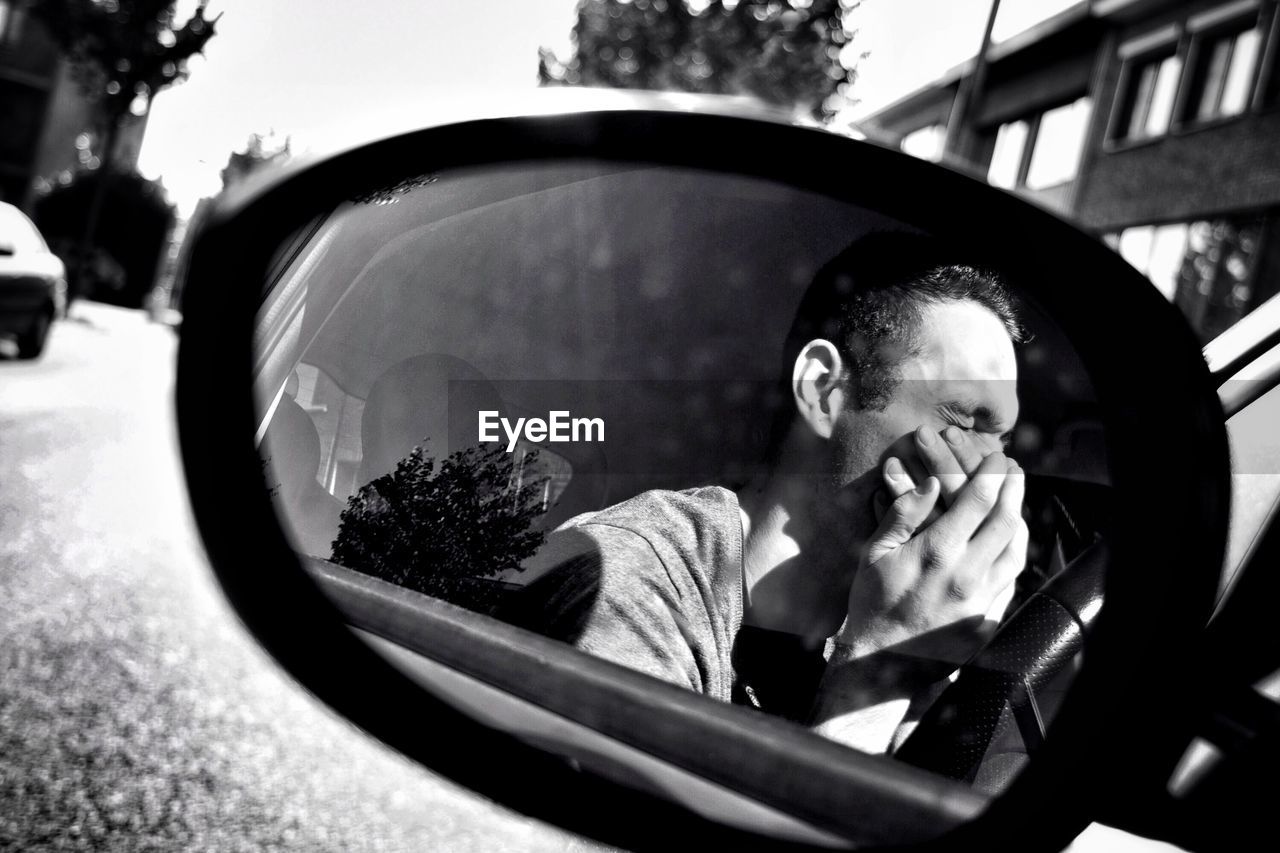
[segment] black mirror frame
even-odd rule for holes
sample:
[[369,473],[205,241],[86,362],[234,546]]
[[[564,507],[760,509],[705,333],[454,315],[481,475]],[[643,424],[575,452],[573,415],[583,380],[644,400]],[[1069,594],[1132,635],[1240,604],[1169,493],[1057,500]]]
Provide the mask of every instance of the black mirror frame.
[[[218,205],[199,235],[186,284],[176,397],[183,462],[198,525],[223,590],[255,637],[305,687],[368,732],[436,772],[520,811],[609,843],[644,849],[668,846],[673,836],[696,843],[779,849],[778,842],[724,827],[656,799],[573,770],[558,758],[479,724],[414,685],[344,627],[284,539],[263,484],[256,448],[251,363],[253,325],[274,251],[288,236],[334,205],[424,173],[486,163],[571,158],[638,161],[757,176],[863,204],[1037,272],[1024,285],[1076,344],[1103,408],[1109,458],[1127,525],[1115,535],[1105,606],[1089,644],[1089,659],[1038,758],[982,816],[929,848],[1004,843],[1059,849],[1136,776],[1125,767],[1175,766],[1190,723],[1177,709],[1178,663],[1188,653],[1211,611],[1226,540],[1229,491],[1228,453],[1221,408],[1197,341],[1175,308],[1104,245],[1043,210],[966,176],[892,151],[818,130],[730,114],[713,101],[700,113],[620,97],[621,108],[474,121],[414,132],[361,147],[285,176],[245,197]],[[479,756],[501,754],[502,773],[488,773]]]

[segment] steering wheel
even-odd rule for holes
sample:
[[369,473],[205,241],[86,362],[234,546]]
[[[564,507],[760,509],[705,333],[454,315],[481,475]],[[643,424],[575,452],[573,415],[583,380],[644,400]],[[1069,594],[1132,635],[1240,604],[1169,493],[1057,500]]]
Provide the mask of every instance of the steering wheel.
[[[954,681],[942,692],[895,754],[895,758],[997,794],[1014,778],[1044,737],[1043,693],[1056,677],[1064,671],[1082,649],[1087,631],[1101,607],[1108,550],[1101,539],[1088,546],[1006,620],[993,637],[960,668]],[[1020,736],[1022,748],[1001,748],[1000,743]]]

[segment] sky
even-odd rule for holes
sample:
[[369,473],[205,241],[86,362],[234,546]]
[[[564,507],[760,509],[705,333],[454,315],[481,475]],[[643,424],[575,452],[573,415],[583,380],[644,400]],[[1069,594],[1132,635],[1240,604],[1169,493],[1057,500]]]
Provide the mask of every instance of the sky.
[[[535,87],[539,46],[567,55],[578,0],[271,0],[209,0],[207,17],[222,16],[203,56],[191,60],[189,80],[161,92],[153,102],[138,166],[146,177],[160,178],[183,216],[190,213],[198,199],[220,190],[219,174],[231,152],[243,149],[253,132],[291,139],[293,153],[321,154],[384,135],[462,117],[498,102],[516,103]],[[871,54],[861,62],[853,94],[861,102],[847,114],[854,119],[919,87],[976,52],[992,0],[866,0],[847,24],[856,27],[855,50]],[[1003,0],[995,32],[997,42],[1072,4],[1076,0]],[[178,0],[179,20],[185,20],[198,0]]]

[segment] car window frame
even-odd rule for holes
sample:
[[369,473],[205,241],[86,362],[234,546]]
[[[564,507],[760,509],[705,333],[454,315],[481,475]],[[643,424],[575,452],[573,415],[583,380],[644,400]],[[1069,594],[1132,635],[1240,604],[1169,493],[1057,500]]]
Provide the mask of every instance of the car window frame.
[[[882,757],[859,754],[791,723],[741,706],[720,702],[501,621],[324,561],[311,559],[308,570],[334,602],[352,628],[375,635],[472,680],[483,683],[688,773],[782,812],[803,803],[805,810],[792,816],[820,830],[845,834],[865,828],[861,821],[873,813],[883,821],[876,832],[853,836],[856,844],[874,844],[904,838],[922,841],[954,828],[980,813],[990,798],[959,783]],[[796,763],[784,782],[766,771],[785,759]],[[699,746],[694,752],[667,737],[672,728],[680,729],[680,739]],[[671,720],[655,730],[643,725],[658,714]],[[560,745],[567,757],[582,761],[590,755],[575,755],[572,743]],[[538,671],[539,681],[527,678],[530,671]]]
[[[1222,333],[1205,347],[1204,354],[1218,388],[1232,447],[1232,476],[1236,482],[1233,498],[1240,497],[1241,478],[1260,473],[1241,470],[1239,463],[1243,456],[1250,456],[1252,448],[1244,446],[1250,437],[1233,428],[1233,421],[1241,417],[1248,417],[1250,408],[1280,387],[1280,295],[1276,295]],[[1218,618],[1256,557],[1265,535],[1280,516],[1280,483],[1267,487],[1265,494],[1272,495],[1268,507],[1260,513],[1252,512],[1243,517],[1243,508],[1236,507],[1230,522],[1229,543],[1213,619]]]

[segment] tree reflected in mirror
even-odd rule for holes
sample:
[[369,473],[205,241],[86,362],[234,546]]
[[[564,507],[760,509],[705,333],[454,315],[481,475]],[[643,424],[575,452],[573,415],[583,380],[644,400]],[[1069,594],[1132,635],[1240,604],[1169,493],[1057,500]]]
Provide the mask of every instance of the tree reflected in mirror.
[[[439,462],[425,452],[426,441],[397,464],[394,471],[362,486],[343,510],[331,557],[334,563],[483,613],[493,609],[510,583],[498,580],[498,575],[521,571],[521,564],[543,543],[544,533],[533,526],[541,513],[545,482],[536,476],[525,478],[512,462],[512,455],[497,447],[462,448]],[[532,471],[537,458],[526,459]]]

